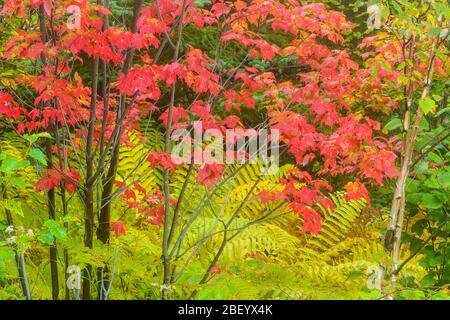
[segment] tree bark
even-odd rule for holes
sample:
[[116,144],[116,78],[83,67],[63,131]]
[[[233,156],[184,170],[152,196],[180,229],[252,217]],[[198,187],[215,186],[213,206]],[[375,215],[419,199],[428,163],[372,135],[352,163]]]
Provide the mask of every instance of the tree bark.
[[[386,233],[392,235],[388,244],[385,238],[385,246],[388,250],[392,249],[392,254],[391,277],[390,276],[391,285],[395,287],[397,280],[399,264],[400,248],[404,216],[405,216],[406,190],[406,182],[413,164],[414,150],[416,140],[419,132],[419,128],[424,115],[423,111],[419,106],[417,110],[413,125],[410,128],[410,113],[412,105],[413,93],[412,83],[407,91],[407,109],[405,113],[404,129],[402,141],[402,149],[401,168],[399,177],[397,181],[392,202],[388,226]],[[425,85],[421,94],[421,99],[425,99],[428,95],[432,78],[434,60],[435,56],[434,52],[439,41],[439,35],[433,43],[430,54],[431,56],[425,79]],[[410,59],[413,57],[415,48],[414,38],[410,50]]]
[[[59,294],[59,290],[58,267],[58,260],[56,238],[51,246],[50,244],[49,252],[50,258],[51,277],[52,289],[52,298],[57,301]],[[55,188],[47,191],[47,201],[48,215],[49,219],[56,220],[56,209],[55,192]],[[52,145],[50,141],[46,141],[46,154],[48,169],[50,169],[53,167],[52,158]]]
[[[101,206],[99,220],[99,226],[97,230],[97,237],[105,244],[109,243],[110,233],[110,220],[111,204],[112,200],[111,197],[119,160],[119,156],[120,142],[123,131],[122,126],[126,110],[126,96],[124,95],[120,97],[119,108],[117,112],[116,121],[117,133],[116,137],[110,137],[115,140],[112,146],[111,157],[108,171],[103,183],[103,188]],[[136,0],[134,8],[131,28],[131,32],[135,33],[137,30],[136,24],[139,16],[142,4],[142,0]],[[127,76],[133,60],[135,49],[131,48],[127,53],[125,61],[122,70],[123,73]]]
[[[176,223],[171,223],[170,218],[170,189],[169,182],[170,175],[169,170],[167,167],[164,171],[163,183],[164,203],[164,225],[162,249],[163,267],[164,272],[163,275],[162,300],[167,299],[171,283],[171,257],[169,254],[169,247],[170,245],[169,238],[171,238],[170,234],[173,232],[170,228],[171,224],[176,226]],[[170,140],[172,122],[174,103],[175,105],[176,82],[172,84],[168,114],[167,127],[165,137],[165,147],[164,151],[169,154],[171,145],[171,138]],[[183,0],[182,5],[177,35],[177,42],[175,46],[172,61],[176,62],[178,59],[182,36],[183,27],[183,23],[186,7],[186,0]]]
[[[25,296],[27,300],[32,300],[32,296],[30,291],[28,282],[26,274],[26,268],[23,257],[23,253],[20,255],[16,248],[14,251],[14,257],[19,276],[20,281],[23,295]],[[12,215],[9,209],[5,209],[5,212],[8,225],[14,227],[14,223]],[[3,189],[2,196],[3,199],[7,199],[7,191],[6,186],[3,185],[2,188]],[[15,232],[13,228],[11,235],[15,237]]]
[[[84,197],[85,215],[84,219],[85,223],[84,243],[85,247],[92,249],[93,245],[94,223],[94,183],[93,179],[94,173],[94,153],[92,152],[93,146],[94,127],[96,119],[97,86],[99,58],[94,58],[92,73],[92,81],[90,111],[90,113],[86,145],[86,177]],[[92,272],[92,268],[89,264],[84,271],[83,284],[83,300],[90,300],[91,298],[90,292]]]

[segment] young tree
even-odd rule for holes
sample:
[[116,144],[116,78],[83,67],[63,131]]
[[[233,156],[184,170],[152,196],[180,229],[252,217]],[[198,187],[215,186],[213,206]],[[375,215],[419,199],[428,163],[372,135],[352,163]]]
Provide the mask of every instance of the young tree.
[[[84,246],[89,250],[95,247],[94,233],[104,245],[109,245],[111,228],[119,235],[125,232],[124,222],[111,220],[112,203],[121,195],[133,197],[133,188],[144,194],[151,191],[164,201],[151,209],[129,202],[149,217],[150,222],[162,225],[162,298],[168,298],[172,287],[206,239],[218,234],[222,237],[199,283],[206,283],[217,268],[217,263],[228,241],[238,236],[245,228],[270,218],[275,209],[264,213],[257,219],[236,229],[234,225],[245,203],[257,197],[263,203],[282,199],[291,210],[304,218],[303,232],[319,233],[322,216],[314,210],[315,202],[327,207],[332,205],[326,194],[332,190],[331,181],[338,176],[344,180],[347,199],[370,198],[364,183],[381,185],[384,177],[393,178],[396,174],[393,141],[377,135],[381,125],[365,114],[365,104],[371,104],[373,108],[396,105],[384,90],[398,74],[393,70],[385,70],[377,77],[372,76],[372,67],[362,68],[345,48],[342,34],[353,27],[341,13],[327,10],[324,4],[303,4],[298,1],[214,1],[203,7],[192,0],[176,0],[134,1],[131,16],[124,16],[122,21],[113,18],[108,0],[92,3],[86,0],[36,1],[7,0],[2,10],[2,16],[16,15],[25,22],[16,34],[7,41],[4,59],[12,63],[23,62],[33,66],[32,71],[18,78],[16,83],[32,93],[25,105],[14,103],[0,107],[0,115],[20,135],[44,132],[50,135],[45,144],[46,168],[36,186],[37,191],[46,190],[48,214],[51,220],[58,219],[57,212],[67,213],[67,194],[76,194],[83,208],[84,230]],[[189,250],[188,259],[182,252],[187,234],[215,195],[243,166],[236,168],[218,163],[176,165],[170,157],[175,145],[171,134],[177,129],[193,130],[193,120],[202,121],[201,134],[212,128],[224,133],[229,129],[246,128],[245,114],[254,110],[264,116],[258,127],[279,131],[282,151],[292,156],[295,166],[281,181],[281,190],[259,190],[263,172],[257,178],[228,219],[217,213],[212,226],[223,226],[217,233],[210,232]],[[144,190],[139,184],[140,177],[118,177],[118,168],[121,163],[120,146],[129,143],[129,134],[141,131],[142,118],[153,119],[164,125],[164,151],[151,152],[143,157],[155,168],[163,168],[162,190]],[[83,273],[83,299],[92,299],[93,283],[98,285],[99,297],[106,297],[112,280],[106,276],[107,266],[95,271],[88,262]],[[209,54],[195,47],[185,38],[189,31],[205,29],[215,33],[215,47]],[[194,211],[184,215],[183,205],[186,201],[186,189],[193,183],[204,185],[203,193]],[[58,248],[53,243],[50,252],[53,298],[59,298],[57,258]],[[181,190],[172,190],[172,176],[185,171]],[[222,55],[229,47],[238,49],[239,61],[231,61]],[[269,32],[284,38],[278,43],[270,39]],[[279,68],[295,72],[289,77],[275,70]],[[61,202],[56,200],[56,187],[60,190]]]

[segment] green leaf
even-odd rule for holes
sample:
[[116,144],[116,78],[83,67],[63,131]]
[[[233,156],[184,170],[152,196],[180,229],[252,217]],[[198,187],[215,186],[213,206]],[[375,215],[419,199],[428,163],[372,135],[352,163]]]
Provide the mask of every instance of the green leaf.
[[67,238],[67,234],[65,229],[61,227],[59,227],[57,228],[51,229],[52,234],[54,235],[56,239],[61,240],[65,240]]
[[420,130],[430,130],[430,126],[426,118],[424,117],[423,117],[421,122],[420,125]]
[[414,193],[418,192],[419,188],[419,182],[413,179],[408,178],[407,180],[406,189],[408,193]]
[[428,33],[431,37],[435,37],[439,35],[441,32],[441,28],[437,27],[433,27],[435,28],[431,28],[428,32]]
[[6,250],[0,250],[0,266],[1,268],[4,264],[5,266],[5,262],[12,262],[15,256],[15,254],[13,250],[7,248]]
[[206,4],[208,4],[212,1],[208,0],[195,0],[195,3],[196,7],[200,8],[204,6]]
[[420,282],[421,285],[425,287],[429,287],[433,286],[436,282],[436,281],[433,276],[433,274],[427,274],[425,277],[424,276]]
[[431,300],[450,300],[450,296],[447,294],[443,292],[441,292],[434,294],[431,298]]
[[355,270],[350,272],[349,272],[347,276],[347,279],[354,280],[355,280],[363,276],[364,274],[365,273],[359,270]]
[[402,70],[405,68],[406,64],[404,61],[396,67],[396,69],[397,71]]
[[434,113],[434,110],[436,106],[434,101],[433,100],[429,98],[424,98],[426,99],[421,99],[419,102],[419,106],[425,114],[427,114],[431,112]]
[[31,135],[25,134],[24,133],[23,138],[26,140],[32,143],[36,142],[39,137],[38,134],[33,134]]
[[29,156],[36,160],[40,163],[44,165],[47,165],[46,157],[44,153],[41,150],[36,148],[32,148],[29,152]]
[[392,131],[400,127],[401,127],[402,124],[400,119],[398,118],[393,118],[385,125],[384,129],[388,131]]
[[448,60],[447,59],[447,56],[445,54],[438,50],[435,50],[435,53],[437,57],[444,61]]
[[413,253],[414,252],[420,248],[423,244],[423,242],[420,238],[412,237],[410,243],[410,249]]
[[442,97],[438,95],[434,94],[432,96],[435,101],[441,101],[442,99]]
[[48,220],[44,223],[44,226],[50,229],[58,227],[58,223],[54,220],[50,220],[52,219]]
[[423,161],[421,162],[420,162],[416,170],[417,174],[423,173],[428,171],[429,168],[428,163],[427,161]]
[[437,190],[441,189],[441,187],[438,181],[435,177],[431,177],[427,179],[426,178],[424,185],[428,188],[433,189],[437,189]]
[[428,54],[427,54],[424,52],[420,52],[419,55],[420,60],[424,62],[429,60],[429,58]]
[[54,220],[47,220],[44,224],[49,230],[52,235],[57,239],[60,240],[64,240],[67,238],[67,234],[65,228],[61,227],[60,227],[58,222]]
[[425,293],[421,290],[403,290],[405,291],[401,291],[398,295],[397,298],[402,299],[424,299],[425,297]]
[[442,207],[442,203],[435,195],[428,193],[427,193],[423,195],[422,200],[425,207],[431,209],[438,209]]
[[431,151],[428,156],[430,160],[438,164],[442,164],[443,162],[442,158],[437,154],[432,152]]
[[446,172],[446,173],[439,175],[438,180],[441,185],[445,188],[449,187],[450,185],[450,172]]
[[38,235],[37,239],[43,243],[44,244],[50,245],[53,244],[54,238],[51,232],[45,232]]
[[378,299],[382,297],[382,293],[378,290],[373,290],[367,293],[362,291],[360,293],[361,298],[364,299],[370,300],[374,300]]
[[424,230],[428,225],[428,223],[426,219],[420,219],[422,220],[418,220],[412,227],[411,230],[416,233],[420,236],[422,235]]
[[31,143],[32,143],[36,142],[40,137],[45,138],[52,139],[52,137],[49,133],[45,132],[40,132],[42,133],[27,135],[29,134],[24,134],[23,137],[25,139]]
[[13,171],[19,168],[24,167],[29,165],[29,162],[25,160],[18,161],[16,158],[12,157],[6,157],[2,162],[0,168],[0,172],[8,173]]
[[26,184],[26,182],[20,177],[11,177],[9,181],[10,185],[13,187],[25,188]]

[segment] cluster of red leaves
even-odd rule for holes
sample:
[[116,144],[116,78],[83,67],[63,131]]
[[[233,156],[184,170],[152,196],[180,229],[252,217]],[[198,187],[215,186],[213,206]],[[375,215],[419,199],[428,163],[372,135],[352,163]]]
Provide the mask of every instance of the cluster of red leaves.
[[60,168],[58,169],[46,169],[44,174],[40,180],[37,183],[35,187],[37,191],[47,190],[47,191],[51,190],[62,183],[63,183],[66,190],[70,193],[72,193],[76,191],[80,176],[78,172],[73,168],[66,170]]
[[137,212],[145,217],[148,223],[156,225],[161,225],[163,222],[164,211],[164,207],[163,194],[159,189],[155,187],[150,190],[146,190],[143,186],[138,183],[134,183],[132,186],[128,186],[123,182],[118,182],[117,180],[116,185],[120,188],[124,188],[122,197],[126,205],[130,208],[137,210]]
[[325,191],[332,191],[331,187],[326,181],[313,179],[309,173],[297,169],[293,169],[286,178],[282,179],[283,190],[276,192],[268,192],[266,191],[260,192],[258,196],[261,202],[264,203],[268,201],[283,200],[288,202],[293,212],[302,216],[304,221],[303,230],[307,232],[317,233],[320,229],[321,225],[321,216],[313,208],[314,204],[318,202],[325,208],[333,207],[333,203],[325,196]]
[[142,67],[136,67],[131,69],[128,74],[121,73],[118,79],[117,86],[121,94],[125,94],[131,96],[137,93],[142,97],[142,95],[151,100],[157,100],[160,96],[160,91],[157,84],[156,80],[157,74],[155,69],[151,66],[146,66]]
[[[58,123],[63,126],[68,125],[74,127],[78,124],[88,119],[89,111],[87,108],[86,100],[90,93],[90,90],[82,85],[80,77],[75,75],[74,80],[70,82],[64,79],[60,79],[56,77],[51,73],[46,73],[42,75],[34,75],[24,76],[17,79],[20,84],[33,88],[37,93],[35,100],[35,105],[41,107],[28,110],[17,105],[8,93],[0,93],[0,98],[3,102],[0,107],[0,115],[4,115],[15,120],[19,120],[17,127],[18,132],[22,133],[26,131],[30,133],[42,129],[46,129],[50,126]],[[58,108],[50,108],[45,105],[51,101],[58,101]]]
[[[180,120],[181,119],[188,120],[189,116],[185,109],[181,107],[173,107],[172,110],[172,117],[171,115],[172,121],[171,126],[176,125]],[[165,127],[168,127],[168,125],[169,109],[168,109],[160,116],[159,120],[162,120]]]
[[10,94],[5,92],[0,92],[0,116],[4,116],[11,119],[17,120],[21,118],[22,116],[27,115],[29,114],[25,108],[20,107]]
[[[90,111],[91,90],[83,85],[80,77],[70,75],[70,64],[74,61],[83,62],[82,56],[96,57],[116,67],[122,64],[129,49],[135,49],[140,59],[139,64],[119,74],[117,81],[111,85],[107,110],[101,98],[96,98],[96,120],[94,126],[95,141],[111,138],[121,99],[127,99],[128,108],[123,124],[125,131],[138,126],[139,119],[155,109],[162,93],[179,81],[199,96],[210,96],[208,99],[194,101],[190,106],[176,106],[172,108],[172,128],[187,127],[192,119],[202,120],[203,130],[216,128],[222,131],[243,125],[236,114],[243,108],[265,108],[270,120],[270,128],[279,130],[281,139],[295,159],[297,167],[322,166],[317,176],[352,174],[357,181],[346,186],[347,198],[369,197],[363,183],[374,181],[381,185],[383,178],[395,176],[395,141],[374,137],[380,130],[380,124],[353,111],[352,106],[360,104],[369,105],[376,110],[397,108],[397,101],[385,94],[401,73],[391,66],[399,64],[400,48],[394,42],[372,37],[363,41],[361,48],[372,48],[362,57],[371,63],[369,68],[361,68],[346,51],[327,47],[326,42],[338,44],[343,41],[342,32],[353,28],[341,13],[325,9],[325,5],[318,3],[302,5],[298,0],[278,1],[273,0],[233,1],[213,0],[211,6],[199,9],[193,1],[160,0],[143,7],[134,31],[111,27],[104,30],[98,13],[110,16],[110,11],[87,0],[60,1],[44,0],[7,0],[0,14],[25,17],[28,11],[42,5],[45,12],[56,21],[66,13],[69,5],[75,4],[80,10],[80,29],[70,29],[64,22],[49,26],[57,36],[51,41],[44,42],[38,32],[21,30],[6,43],[5,59],[58,59],[58,66],[44,66],[42,74],[21,77],[17,82],[36,91],[35,108],[30,111],[21,107],[7,93],[0,93],[0,115],[15,121],[19,132],[47,129],[54,124],[71,127],[78,139],[73,142],[76,148],[82,147]],[[226,31],[220,36],[223,43],[236,42],[248,50],[249,59],[271,60],[275,57],[295,57],[301,70],[296,81],[279,82],[273,72],[262,72],[255,68],[243,65],[238,68],[225,69],[199,49],[190,46],[176,62],[158,64],[147,53],[149,48],[158,47],[162,38],[174,32],[174,27],[182,16],[181,3],[188,4],[181,23],[192,24],[198,28],[213,24]],[[332,189],[324,180],[311,176],[305,171],[297,169],[281,182],[285,189],[279,193],[261,193],[262,201],[281,199],[289,201],[292,209],[304,217],[304,230],[316,233],[320,227],[320,215],[314,212],[314,202],[330,205],[323,193]],[[124,200],[158,224],[162,222],[163,204],[156,205],[150,199],[161,197],[159,192],[149,194],[138,184],[124,191]],[[49,169],[35,187],[39,190],[49,190],[63,182],[72,193],[76,186],[68,180],[78,181],[79,177],[72,171]],[[206,164],[199,168],[196,181],[210,188],[223,175],[223,166],[219,164]],[[285,48],[280,48],[254,31],[262,27],[289,34],[293,39]],[[169,154],[162,152],[151,152],[147,158],[153,168],[176,169]],[[228,115],[222,118],[212,113],[211,100],[221,100]],[[112,226],[117,236],[125,233],[125,223],[117,221]],[[306,110],[303,114],[288,110],[293,103]],[[168,127],[168,108],[158,118]],[[232,88],[225,88],[226,78],[233,82]],[[437,57],[436,73],[443,72]],[[121,136],[122,143],[129,143],[125,134]],[[148,213],[145,208],[151,208],[152,214]]]
[[197,178],[197,182],[200,183],[204,184],[207,188],[211,188],[214,184],[217,181],[221,178],[223,173],[224,167],[222,164],[213,163],[211,164],[206,164],[202,165],[198,172]]
[[[219,76],[210,70],[210,66],[213,62],[212,59],[203,54],[201,50],[190,47],[185,56],[184,63],[173,63],[162,65],[154,65],[152,60],[148,58],[144,59],[145,65],[132,68],[127,74],[121,73],[115,86],[121,94],[125,94],[129,96],[137,95],[136,101],[154,101],[158,100],[161,94],[159,86],[163,84],[169,87],[173,85],[177,80],[181,80],[190,88],[199,94],[204,93],[209,93],[216,96],[222,88],[218,82]],[[173,121],[176,123],[176,117]]]
[[[282,53],[282,50],[277,46],[266,41],[258,34],[250,31],[249,25],[259,26],[262,20],[268,23],[274,32],[281,31],[297,36],[301,35],[305,31],[311,34],[311,38],[318,37],[326,38],[335,43],[344,41],[340,33],[351,28],[352,24],[347,21],[343,14],[333,11],[328,11],[324,4],[316,3],[300,6],[298,2],[294,0],[289,1],[290,3],[286,5],[278,1],[268,1],[253,1],[248,4],[242,1],[238,1],[235,3],[225,3],[220,1],[214,6],[220,6],[220,13],[228,15],[223,23],[231,26],[231,30],[223,34],[222,41],[227,42],[233,40],[237,41],[248,47],[255,47],[249,51],[251,57],[260,57],[264,60],[270,60],[277,54]],[[307,49],[306,55],[320,53],[320,50],[315,50]],[[299,59],[303,58],[302,50],[297,47],[300,54]]]
[[165,169],[171,169],[175,171],[176,167],[171,158],[171,155],[161,151],[156,151],[154,152],[150,152],[147,157],[147,160],[150,164],[152,168],[157,168],[155,167],[161,166]]
[[119,236],[127,234],[126,233],[126,223],[121,221],[113,221],[115,222],[111,222],[111,229],[114,231],[115,237],[119,237]]
[[[397,80],[403,73],[401,65],[403,58],[402,48],[399,42],[395,41],[389,41],[386,33],[364,38],[358,48],[368,50],[361,56],[371,68],[370,69],[362,70],[359,78],[362,84],[358,92],[354,93],[373,107],[373,109],[382,111],[388,113],[393,109],[398,107],[398,98],[392,96],[392,88],[401,88],[402,82]],[[415,79],[412,84],[417,88],[423,86],[424,77],[427,73],[427,69],[431,53],[424,48],[429,48],[432,44],[433,39],[430,37],[421,39],[423,40],[416,43],[418,50],[422,51],[422,57],[415,62]],[[434,59],[433,70],[437,76],[447,76],[446,67],[441,57],[437,56]],[[385,92],[391,93],[387,96]]]
[[183,80],[186,85],[197,93],[205,93],[207,92],[213,95],[217,95],[222,88],[218,82],[219,78],[218,74],[213,72],[210,67],[215,63],[211,58],[207,56],[200,50],[189,46],[188,50],[185,56],[183,63],[178,63],[178,62],[161,65],[153,66],[154,70],[156,70],[158,75],[158,79],[164,82],[169,87],[178,79]]
[[359,181],[355,181],[357,182],[350,182],[345,185],[344,188],[346,191],[346,195],[345,197],[346,201],[355,200],[357,200],[361,198],[364,197],[370,206],[370,199],[368,191],[364,185]]

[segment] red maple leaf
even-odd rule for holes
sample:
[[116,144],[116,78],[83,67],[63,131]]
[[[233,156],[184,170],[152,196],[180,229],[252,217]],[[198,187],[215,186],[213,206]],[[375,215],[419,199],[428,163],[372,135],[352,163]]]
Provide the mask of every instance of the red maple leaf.
[[[181,107],[173,107],[172,112],[172,125],[175,124],[177,124],[180,118],[187,119],[189,117],[187,112]],[[168,115],[169,109],[167,109],[160,117],[159,119],[163,121],[165,127],[167,127],[168,121]]]
[[345,200],[348,201],[353,200],[357,200],[361,198],[365,198],[370,206],[370,199],[368,191],[365,186],[361,182],[357,181],[353,182],[349,182],[343,187],[346,191]]
[[207,187],[210,188],[217,180],[221,178],[223,170],[223,165],[214,163],[212,164],[206,164],[202,166],[198,172],[197,178],[197,182],[202,183]]
[[35,187],[37,191],[46,190],[48,191],[59,185],[62,179],[62,176],[57,170],[53,169],[47,169],[44,176],[38,181]]
[[118,221],[114,221],[116,222],[111,222],[111,227],[115,234],[115,237],[119,237],[119,236],[127,234],[126,233],[126,223],[124,222]]
[[161,166],[165,169],[170,169],[168,168],[175,170],[176,168],[171,158],[171,155],[161,151],[156,151],[158,152],[150,152],[147,157],[147,159],[149,162],[152,168],[156,168],[157,166]]

